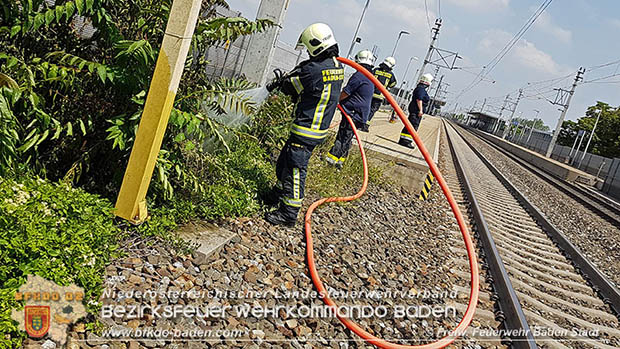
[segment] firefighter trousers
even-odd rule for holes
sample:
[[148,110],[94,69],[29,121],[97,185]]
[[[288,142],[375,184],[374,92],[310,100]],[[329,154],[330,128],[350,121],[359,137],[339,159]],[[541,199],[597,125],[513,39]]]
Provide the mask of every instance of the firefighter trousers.
[[[409,144],[413,142],[413,138],[409,133],[405,126],[401,131],[400,138],[400,142],[403,143]],[[412,125],[416,132],[417,131],[420,125],[421,121],[422,118],[420,117],[416,114],[409,114],[408,120]]]
[[276,174],[278,181],[278,187],[280,194],[280,206],[279,210],[287,217],[291,219],[296,219],[299,211],[301,208],[304,196],[304,191],[308,165],[311,156],[315,146],[304,145],[295,143],[289,139],[281,151],[276,164]]
[[380,108],[383,103],[383,99],[373,98],[371,102],[370,114],[369,115],[367,123],[370,123],[375,114]]
[[[336,139],[332,148],[327,154],[328,159],[332,159],[331,163],[338,165],[342,165],[346,159],[348,155],[351,145],[354,134],[353,130],[347,119],[343,116],[340,123],[339,128]],[[355,127],[359,130],[364,126],[361,121],[353,120]]]

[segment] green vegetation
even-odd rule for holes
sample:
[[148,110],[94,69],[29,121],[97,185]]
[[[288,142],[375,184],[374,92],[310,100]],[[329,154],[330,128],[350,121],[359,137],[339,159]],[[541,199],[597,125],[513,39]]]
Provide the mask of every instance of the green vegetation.
[[[306,189],[314,192],[322,197],[343,196],[353,195],[360,189],[363,179],[363,166],[361,156],[355,144],[351,148],[350,154],[341,169],[336,171],[334,167],[326,165],[325,158],[326,154],[333,144],[335,139],[335,135],[331,135],[326,141],[315,150],[308,170],[309,174]],[[387,184],[387,179],[383,175],[383,169],[369,162],[369,183],[376,185]]]
[[[237,92],[254,86],[241,79],[210,80],[204,72],[207,62],[202,58],[210,46],[263,30],[274,24],[266,20],[249,21],[243,18],[215,18],[215,5],[226,6],[224,0],[203,0],[202,16],[192,39],[192,46],[151,183],[148,196],[150,220],[137,227],[113,220],[112,207],[123,176],[143,108],[172,1],[72,0],[16,0],[0,3],[0,125],[0,238],[0,347],[19,347],[23,336],[10,319],[11,309],[21,306],[11,299],[28,274],[36,274],[62,285],[74,283],[86,289],[86,302],[97,299],[101,291],[104,266],[121,253],[118,247],[125,236],[154,236],[185,248],[170,233],[179,225],[194,219],[214,220],[255,214],[263,209],[260,198],[275,182],[273,164],[288,135],[293,105],[290,98],[275,93],[259,108]],[[321,195],[343,195],[361,183],[362,170],[359,155],[353,155],[340,172],[324,165],[323,156],[333,139],[318,149],[312,162],[308,187]],[[252,116],[250,124],[232,129],[217,122],[211,116],[223,113],[226,108]],[[371,180],[378,180],[381,171],[371,166]],[[97,305],[87,304],[88,311],[95,314]]]
[[593,129],[599,111],[601,111],[600,119],[598,124],[588,152],[598,155],[610,158],[620,157],[620,107],[612,107],[606,103],[598,101],[596,105],[590,106],[587,111],[585,116],[577,120],[577,122],[569,121],[565,121],[562,126],[558,140],[561,145],[572,147],[579,131],[584,129],[587,133],[586,138]]
[[10,318],[11,309],[18,306],[14,300],[14,291],[25,282],[27,275],[36,274],[62,285],[77,284],[86,290],[85,303],[91,312],[97,309],[87,301],[98,301],[100,294],[104,267],[116,253],[118,240],[121,232],[114,224],[112,218],[112,207],[110,202],[80,189],[76,189],[65,183],[53,184],[40,179],[23,178],[19,180],[0,179],[0,274],[0,334],[0,347],[11,347],[11,343],[17,347],[22,336]]
[[534,126],[534,129],[542,131],[548,131],[550,130],[549,126],[545,125],[543,120],[538,118],[538,119],[531,120],[523,118],[515,118],[515,119],[519,124],[519,133],[526,130],[530,131],[529,130],[532,125]]
[[[42,0],[17,0],[0,4],[0,121],[5,127],[0,134],[0,174],[33,172],[53,180],[63,179],[112,199],[120,183],[137,127],[167,21],[172,0],[155,1],[85,0],[47,2]],[[243,18],[215,18],[214,5],[227,5],[221,0],[204,0],[201,18],[192,39],[192,54],[188,57],[170,125],[162,149],[157,171],[164,173],[152,183],[161,191],[172,192],[175,188],[165,181],[178,166],[182,172],[176,176],[193,181],[184,171],[180,149],[199,145],[202,140],[219,136],[219,128],[204,115],[206,105],[216,112],[227,106],[250,113],[253,108],[249,101],[233,93],[251,86],[243,80],[209,80],[204,72],[207,62],[202,58],[209,46],[262,30],[272,25],[268,20],[249,21]]]
[[[148,199],[151,209],[151,220],[139,227],[114,224],[111,212],[135,136],[167,21],[172,1],[72,0],[16,0],[0,3],[0,235],[0,347],[18,347],[23,336],[10,319],[11,308],[20,306],[10,299],[28,274],[36,274],[61,284],[75,283],[85,288],[88,300],[97,299],[101,289],[104,266],[116,254],[116,247],[123,236],[139,233],[174,240],[170,233],[177,225],[192,219],[217,219],[225,217],[251,215],[260,209],[258,197],[274,180],[269,154],[279,143],[287,123],[283,118],[290,113],[290,100],[276,98],[258,112],[250,101],[235,93],[254,86],[246,81],[238,79],[210,80],[205,73],[205,52],[210,46],[263,30],[273,25],[271,21],[215,17],[215,6],[227,6],[224,0],[204,0],[181,84],[156,166]],[[210,119],[209,115],[224,113],[225,108],[256,115],[256,122],[242,129],[230,129]],[[91,314],[97,310],[88,305]]]

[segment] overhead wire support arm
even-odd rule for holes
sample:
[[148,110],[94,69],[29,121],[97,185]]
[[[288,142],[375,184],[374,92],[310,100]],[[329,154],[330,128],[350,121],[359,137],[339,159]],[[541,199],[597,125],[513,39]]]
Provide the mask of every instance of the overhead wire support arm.
[[[581,66],[577,73],[570,91],[559,89],[556,99],[553,104],[560,105],[563,107],[562,112],[557,125],[554,131],[551,141],[548,146],[546,153],[546,157],[550,157],[552,153],[564,121],[565,117],[570,105],[571,100],[574,94],[575,90],[577,86],[583,79],[586,69]],[[561,99],[566,96],[565,100]]]

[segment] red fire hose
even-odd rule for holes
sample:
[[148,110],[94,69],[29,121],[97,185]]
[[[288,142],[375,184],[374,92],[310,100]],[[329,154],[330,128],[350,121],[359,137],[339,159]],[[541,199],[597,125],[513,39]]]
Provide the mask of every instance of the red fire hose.
[[[339,320],[349,329],[369,343],[381,348],[396,348],[400,349],[407,348],[442,348],[454,342],[466,330],[473,318],[479,295],[479,280],[477,260],[473,243],[467,230],[465,222],[456,202],[439,170],[419,137],[394,99],[387,90],[373,75],[360,65],[350,60],[339,57],[339,61],[352,67],[366,76],[378,87],[394,109],[418,147],[448,201],[459,226],[467,251],[471,275],[471,288],[469,302],[465,313],[460,322],[450,334],[432,343],[421,345],[403,345],[389,342],[374,336],[349,319],[335,312]],[[363,146],[353,122],[343,109],[339,106],[353,130],[357,140],[363,163],[364,176],[362,186],[358,193],[352,196],[323,198],[311,204],[305,216],[305,228],[307,261],[311,278],[322,300],[336,311],[338,305],[330,299],[316,268],[313,249],[313,241],[311,231],[311,217],[314,210],[322,204],[330,202],[342,202],[355,200],[362,196],[367,188],[368,180],[368,168],[367,161]]]

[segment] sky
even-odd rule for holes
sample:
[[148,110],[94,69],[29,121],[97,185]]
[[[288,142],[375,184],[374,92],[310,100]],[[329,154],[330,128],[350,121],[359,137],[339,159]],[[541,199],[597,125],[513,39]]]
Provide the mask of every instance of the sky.
[[[523,26],[545,1],[539,0],[371,0],[359,34],[363,42],[355,47],[354,53],[362,49],[372,49],[375,44],[379,47],[378,57],[380,61],[392,52],[399,32],[405,30],[411,32],[400,40],[395,57],[397,61],[395,72],[399,81],[409,81],[421,66],[430,42],[430,28],[440,16],[443,23],[436,48],[457,52],[460,57],[455,70],[441,69],[438,77],[444,74],[444,81],[449,84],[446,111],[453,111],[455,107],[462,112],[470,109],[477,100],[478,109],[487,98],[485,111],[497,115],[507,94],[511,94],[512,101],[516,100],[519,88],[524,88],[524,97],[519,104],[515,115],[533,119],[537,114],[552,130],[556,126],[561,107],[550,103],[555,100],[555,88],[569,89],[579,68],[585,67],[584,83],[578,85],[567,114],[567,120],[575,120],[585,115],[586,108],[601,100],[615,107],[620,106],[620,76],[605,78],[620,72],[620,0],[554,0],[525,34],[482,81],[467,89],[480,73]],[[341,56],[347,53],[366,0],[291,0],[280,36],[281,41],[294,45],[303,29],[314,22],[322,22],[331,26],[340,45]],[[260,0],[228,0],[230,7],[250,19],[255,19]],[[435,68],[428,65],[426,72],[434,73]],[[411,63],[407,76],[403,77],[410,59]],[[603,67],[598,67],[611,62],[616,63]],[[504,117],[511,113],[505,110]]]

